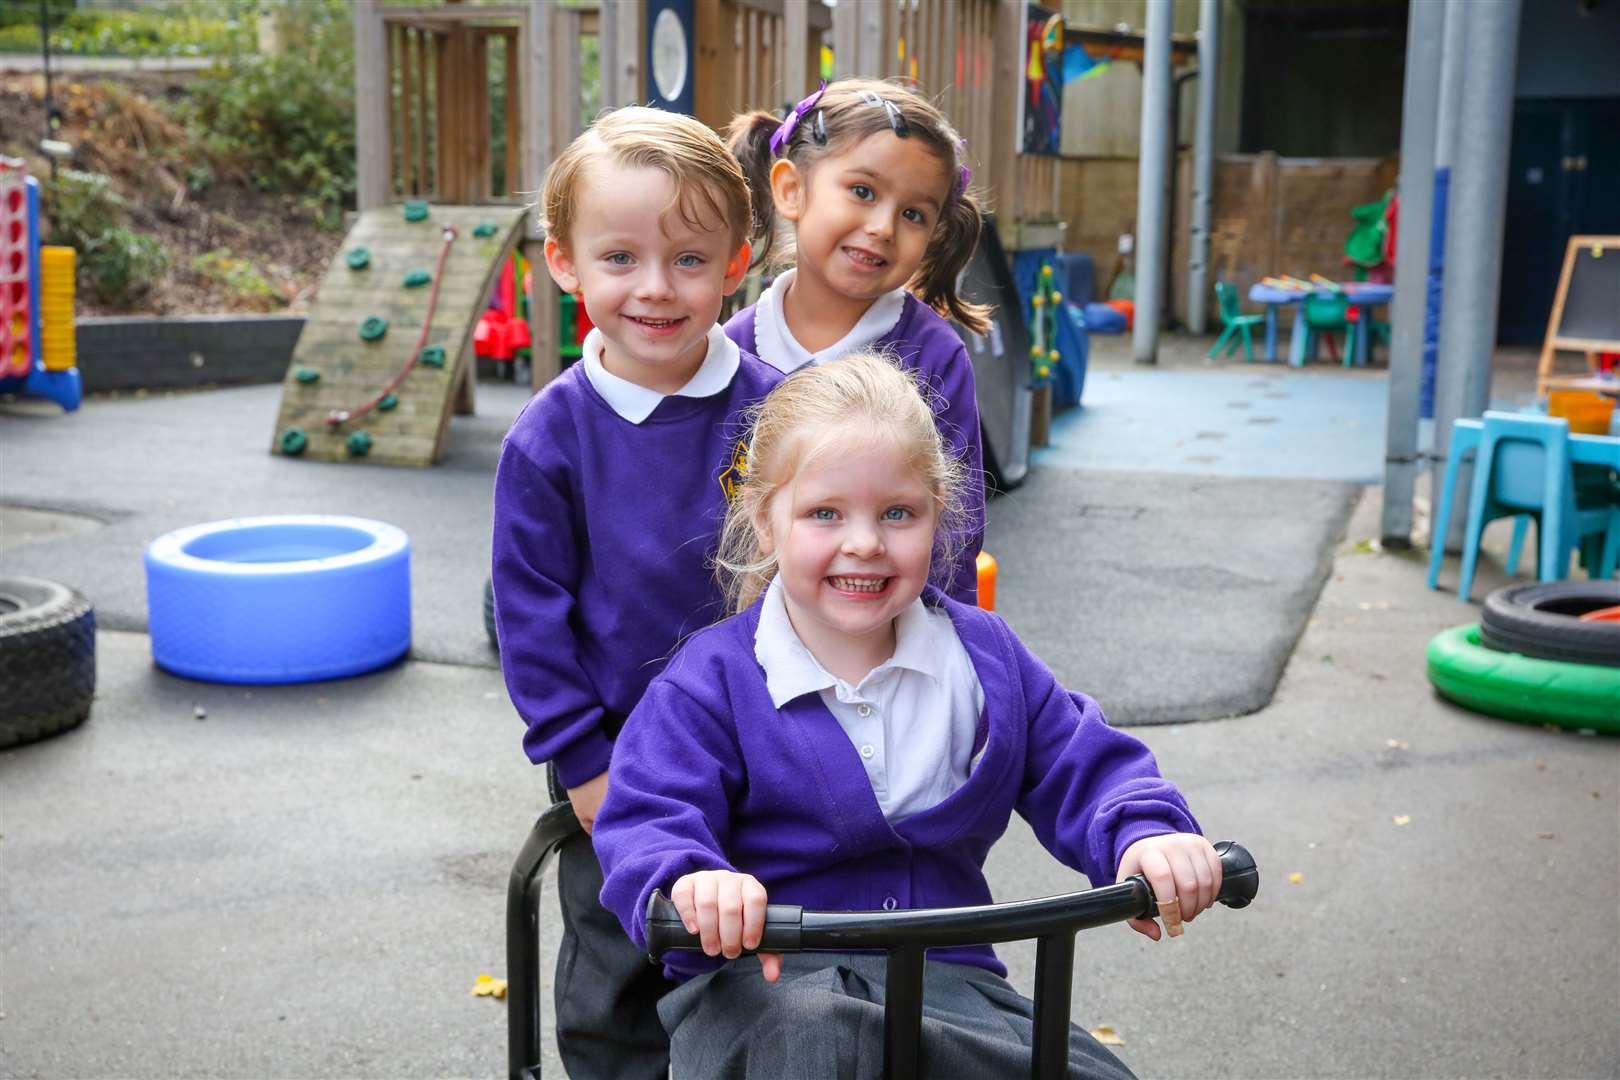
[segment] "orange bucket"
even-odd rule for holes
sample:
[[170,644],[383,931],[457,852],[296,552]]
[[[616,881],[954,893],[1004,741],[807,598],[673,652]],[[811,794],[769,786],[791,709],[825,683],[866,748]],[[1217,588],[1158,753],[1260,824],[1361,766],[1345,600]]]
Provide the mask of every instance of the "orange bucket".
[[1616,401],[1603,395],[1584,391],[1555,391],[1549,393],[1548,415],[1567,419],[1570,433],[1607,435]]

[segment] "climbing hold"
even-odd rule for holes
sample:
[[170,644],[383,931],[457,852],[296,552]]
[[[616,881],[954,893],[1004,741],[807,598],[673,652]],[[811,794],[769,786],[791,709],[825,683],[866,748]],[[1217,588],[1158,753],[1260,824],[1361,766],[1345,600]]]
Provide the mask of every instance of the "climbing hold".
[[410,200],[404,204],[404,220],[408,222],[421,222],[428,218],[430,205],[426,200]]
[[1050,264],[1042,265],[1041,272],[1042,276],[1048,278],[1053,277],[1053,269]]
[[491,222],[481,222],[474,227],[473,234],[475,238],[487,238],[495,236],[498,230],[496,225]]
[[1051,349],[1048,354],[1048,359],[1054,363],[1058,362],[1060,359],[1060,352],[1056,349]]
[[429,367],[440,368],[444,367],[446,357],[444,348],[439,346],[428,346],[421,351],[419,359],[422,364]]
[[1045,297],[1039,294],[1037,294],[1031,298],[1032,305],[1037,308],[1044,306],[1045,302]]
[[1050,373],[1050,369],[1047,366],[1043,365],[1037,369],[1038,376],[1043,379],[1049,377]]
[[398,404],[398,398],[396,394],[390,393],[379,399],[377,407],[380,411],[389,411],[395,408]]
[[346,441],[346,450],[353,456],[365,456],[373,446],[373,437],[366,431],[356,431],[351,434]]
[[409,288],[416,288],[431,283],[432,275],[427,271],[420,269],[412,269],[404,276],[404,287]]
[[1052,301],[1054,304],[1061,303],[1063,299],[1061,292],[1055,291],[1052,294]]
[[306,449],[308,442],[307,435],[301,428],[294,426],[287,429],[281,434],[279,442],[281,451],[285,454],[291,456],[298,456]]
[[1031,358],[1038,359],[1042,356],[1042,351],[1039,345],[1032,345],[1030,349]]
[[363,246],[356,246],[348,251],[345,256],[348,266],[353,270],[359,270],[368,268],[370,264],[370,254],[369,249]]
[[381,339],[386,333],[388,324],[386,319],[378,316],[368,316],[361,324],[359,328],[359,336],[366,341],[375,341]]
[[307,384],[312,384],[318,381],[321,377],[321,373],[317,370],[313,368],[305,366],[301,366],[296,369],[295,376],[296,380],[300,383]]

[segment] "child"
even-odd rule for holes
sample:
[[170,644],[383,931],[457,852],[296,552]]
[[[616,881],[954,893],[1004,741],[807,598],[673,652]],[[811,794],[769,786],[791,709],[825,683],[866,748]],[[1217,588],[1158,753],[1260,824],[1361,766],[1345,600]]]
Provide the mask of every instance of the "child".
[[[638,943],[645,941],[645,910],[653,889],[665,890],[711,957],[758,945],[767,899],[824,911],[948,907],[992,902],[982,863],[1016,808],[1053,855],[1098,883],[1146,874],[1171,935],[1212,903],[1220,884],[1220,865],[1176,788],[1159,776],[1153,757],[1136,738],[1108,726],[1092,699],[1065,691],[997,616],[951,600],[926,582],[960,506],[961,466],[948,455],[913,377],[878,356],[857,354],[791,375],[761,404],[749,446],[747,479],[729,510],[719,557],[732,578],[735,617],[695,635],[648,689],[621,734],[594,840],[607,876],[602,897]],[[726,965],[697,954],[670,953],[665,970],[685,983],[661,1002],[675,1077],[873,1075],[881,1058],[882,955],[790,954]],[[1027,1075],[1034,1006],[1013,990],[991,948],[929,952],[923,1050],[941,1075]],[[1087,1076],[1129,1075],[1110,1053],[1076,1027],[1071,1028],[1070,1069]],[[1142,919],[1131,924],[1157,941],[1159,926]]]
[[964,459],[968,472],[957,559],[939,565],[935,582],[954,598],[970,604],[976,600],[976,560],[984,534],[983,454],[973,370],[964,345],[946,317],[981,335],[989,329],[986,309],[956,295],[957,280],[973,253],[981,225],[979,205],[969,190],[962,142],[943,113],[919,95],[895,83],[852,79],[826,85],[800,103],[784,121],[765,111],[740,116],[729,126],[729,144],[743,165],[752,189],[756,265],[770,260],[778,215],[792,227],[794,268],[781,273],[757,303],[729,319],[725,330],[740,346],[785,373],[868,347],[894,353],[905,368],[917,370],[938,402],[938,423],[952,452]]
[[[546,762],[589,833],[606,787],[611,741],[679,639],[723,615],[723,600],[707,565],[734,476],[741,410],[764,395],[781,377],[730,342],[716,323],[723,299],[738,286],[748,266],[749,195],[740,169],[716,134],[691,118],[647,108],[627,108],[606,115],[559,156],[547,174],[540,205],[548,270],[561,289],[580,294],[593,324],[578,362],[534,397],[515,422],[504,443],[496,479],[493,560],[498,635],[509,696],[528,726],[523,746],[534,762]],[[564,930],[556,983],[559,1046],[568,1072],[577,1077],[663,1077],[667,1070],[667,1040],[657,1022],[654,1003],[668,985],[597,901],[603,878],[587,837],[563,846],[558,871]]]

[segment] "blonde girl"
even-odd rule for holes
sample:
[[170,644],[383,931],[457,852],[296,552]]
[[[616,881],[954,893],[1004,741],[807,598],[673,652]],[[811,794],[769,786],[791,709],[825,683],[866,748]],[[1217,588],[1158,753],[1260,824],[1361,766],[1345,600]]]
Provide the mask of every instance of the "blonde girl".
[[983,451],[972,366],[962,341],[947,319],[976,334],[988,330],[987,310],[957,295],[957,282],[974,251],[981,225],[981,209],[969,183],[963,143],[941,110],[898,82],[851,79],[826,85],[802,101],[784,119],[763,111],[736,117],[727,138],[749,181],[753,204],[752,234],[754,262],[775,268],[789,264],[757,302],[728,321],[725,332],[743,349],[785,373],[836,358],[858,347],[886,351],[919,377],[933,397],[939,429],[968,472],[955,560],[940,565],[935,582],[960,601],[972,603],[976,595],[975,562],[983,537]]
[[[790,375],[758,408],[749,444],[747,477],[728,511],[720,557],[736,615],[690,638],[633,711],[620,737],[594,841],[607,877],[601,899],[642,945],[648,897],[657,888],[670,896],[708,955],[669,953],[664,971],[682,984],[659,1003],[675,1076],[871,1075],[880,1069],[884,957],[869,955],[763,955],[721,965],[758,945],[767,900],[829,911],[948,907],[992,903],[982,864],[1016,809],[1053,856],[1100,884],[1142,872],[1152,884],[1171,936],[1212,903],[1220,884],[1220,864],[1176,788],[1161,777],[1146,746],[1108,725],[1092,699],[1064,689],[997,616],[949,598],[927,581],[961,501],[962,469],[941,440],[915,376],[877,355],[861,353]],[[1026,1071],[1034,1007],[1005,981],[1006,970],[988,946],[929,952],[923,1055],[939,1075],[1012,1075]],[[1072,1027],[1071,1074],[1129,1076],[1122,1064],[1080,1028]],[[1157,941],[1160,927],[1141,920],[1131,925]]]

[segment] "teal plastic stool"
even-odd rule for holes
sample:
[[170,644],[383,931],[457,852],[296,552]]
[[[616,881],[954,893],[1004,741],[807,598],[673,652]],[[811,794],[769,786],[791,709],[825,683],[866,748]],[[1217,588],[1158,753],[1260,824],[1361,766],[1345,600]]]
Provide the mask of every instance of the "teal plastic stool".
[[1230,355],[1236,349],[1238,342],[1234,334],[1241,333],[1248,363],[1254,361],[1254,355],[1251,332],[1252,327],[1262,324],[1266,318],[1261,315],[1244,315],[1240,313],[1239,301],[1236,289],[1227,282],[1217,281],[1214,286],[1217,296],[1219,311],[1225,328],[1207,355],[1212,359],[1226,346],[1226,355]]
[[[1501,517],[1527,515],[1537,519],[1538,580],[1557,581],[1567,576],[1571,551],[1580,546],[1583,538],[1594,533],[1605,536],[1604,550],[1595,576],[1605,578],[1613,573],[1620,528],[1620,508],[1605,505],[1583,510],[1576,505],[1566,420],[1486,411],[1479,439],[1457,596],[1467,602],[1477,564],[1481,535],[1486,524]],[[1516,566],[1528,521],[1520,521],[1508,562],[1510,570]],[[1443,552],[1443,534],[1439,534],[1438,550]]]
[[1302,316],[1305,320],[1307,328],[1305,355],[1315,359],[1317,340],[1324,338],[1328,343],[1331,357],[1334,346],[1333,334],[1342,332],[1345,336],[1344,363],[1347,367],[1353,362],[1354,348],[1353,327],[1348,319],[1349,301],[1341,292],[1329,295],[1308,294],[1304,299]]

